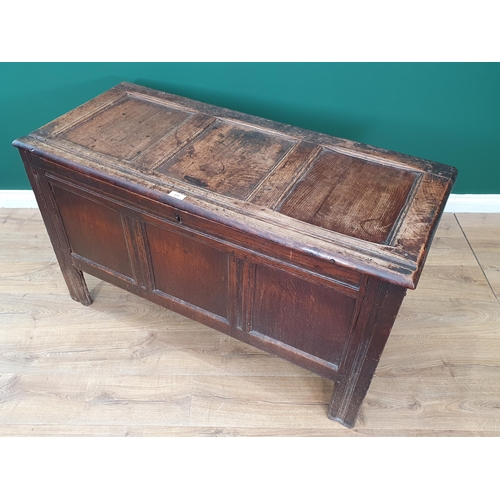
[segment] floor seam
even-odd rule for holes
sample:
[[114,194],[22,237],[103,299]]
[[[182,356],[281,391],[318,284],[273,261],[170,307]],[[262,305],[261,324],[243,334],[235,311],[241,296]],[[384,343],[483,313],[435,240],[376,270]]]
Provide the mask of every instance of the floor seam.
[[191,427],[191,417],[193,401],[194,393],[194,378],[196,377],[192,377],[191,382],[191,387],[190,402],[188,418],[188,422],[187,426],[190,427]]
[[500,305],[500,300],[498,296],[496,294],[478,258],[465,232],[461,225],[459,220],[455,212],[453,215],[463,235],[467,242],[482,273],[494,297],[499,305]]

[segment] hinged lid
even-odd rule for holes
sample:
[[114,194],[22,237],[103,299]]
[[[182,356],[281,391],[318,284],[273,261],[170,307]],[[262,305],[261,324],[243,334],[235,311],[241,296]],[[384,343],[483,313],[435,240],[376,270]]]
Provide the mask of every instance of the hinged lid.
[[326,260],[357,269],[409,288],[415,288],[432,237],[457,173],[454,168],[255,117],[127,83],[123,83],[14,143],[40,156],[59,160],[89,169],[97,176],[121,180],[158,193],[164,202],[205,216]]

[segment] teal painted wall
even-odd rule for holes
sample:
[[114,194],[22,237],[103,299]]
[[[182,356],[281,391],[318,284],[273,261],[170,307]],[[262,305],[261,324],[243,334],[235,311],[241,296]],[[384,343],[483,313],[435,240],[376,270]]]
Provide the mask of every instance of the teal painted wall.
[[500,193],[500,63],[58,63],[0,63],[0,189],[30,189],[29,184],[17,151],[11,145],[12,140],[26,134],[122,81],[128,81],[275,120],[455,166],[460,172],[453,192],[477,194]]

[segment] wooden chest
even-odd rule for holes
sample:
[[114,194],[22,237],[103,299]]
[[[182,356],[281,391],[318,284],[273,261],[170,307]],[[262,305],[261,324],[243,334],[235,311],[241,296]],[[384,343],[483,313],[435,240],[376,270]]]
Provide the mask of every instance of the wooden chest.
[[82,270],[335,381],[328,417],[352,427],[407,289],[415,289],[436,227],[457,173],[454,168],[266,120],[124,82],[29,135],[16,140],[71,297],[85,305],[92,303]]

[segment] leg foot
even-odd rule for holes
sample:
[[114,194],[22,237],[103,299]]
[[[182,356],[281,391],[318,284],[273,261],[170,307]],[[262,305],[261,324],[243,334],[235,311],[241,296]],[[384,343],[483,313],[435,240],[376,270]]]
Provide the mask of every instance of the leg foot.
[[360,409],[373,377],[386,342],[405,294],[406,290],[400,287],[376,280],[372,280],[367,283],[364,299],[366,304],[359,317],[351,336],[350,343],[344,354],[339,367],[338,377],[335,384],[332,400],[328,410],[328,417],[351,429],[354,425]]
[[354,423],[356,422],[347,422],[339,417],[332,415],[328,411],[328,418],[331,420],[338,422],[342,425],[349,429],[354,427]]
[[365,381],[365,383],[358,385],[354,393],[348,394],[351,392],[348,387],[341,387],[340,384],[336,384],[333,395],[332,400],[328,409],[328,418],[338,422],[348,428],[353,428],[355,424],[358,414],[369,385],[369,381]]
[[83,305],[87,306],[91,305],[93,301],[91,297],[82,272],[72,266],[66,266],[60,265],[61,269],[69,291],[71,298],[76,301],[81,303]]

